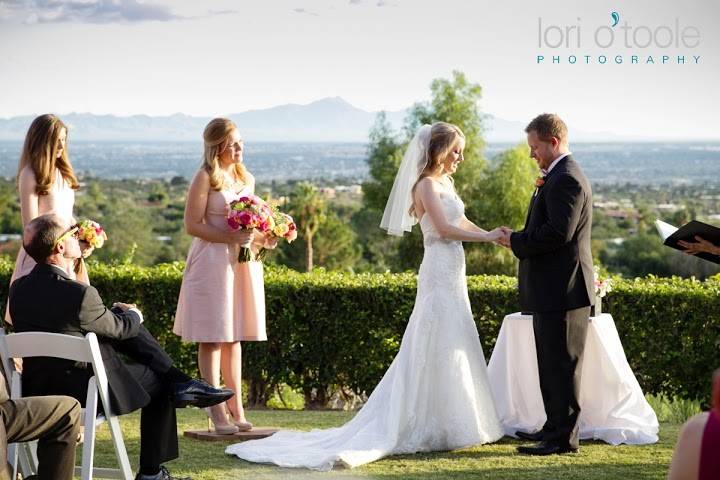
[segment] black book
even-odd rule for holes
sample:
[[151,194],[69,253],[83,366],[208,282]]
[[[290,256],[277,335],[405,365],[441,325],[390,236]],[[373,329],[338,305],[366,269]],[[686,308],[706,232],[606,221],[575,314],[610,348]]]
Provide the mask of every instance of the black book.
[[[698,236],[716,245],[720,245],[720,228],[701,222],[694,220],[678,228],[657,219],[656,224],[657,229],[664,241],[664,245],[681,251],[685,250],[677,244],[681,240],[691,242],[696,242],[695,236]],[[696,256],[720,265],[720,256],[703,252],[695,255]]]

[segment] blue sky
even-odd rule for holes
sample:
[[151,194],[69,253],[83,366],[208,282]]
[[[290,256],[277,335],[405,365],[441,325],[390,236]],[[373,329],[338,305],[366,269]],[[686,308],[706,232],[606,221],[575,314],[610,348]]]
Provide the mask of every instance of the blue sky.
[[[265,2],[228,1],[50,0],[0,0],[0,118],[48,111],[162,115],[178,112],[200,115],[217,115],[290,103],[307,103],[327,96],[339,96],[365,110],[397,110],[429,97],[429,82],[458,68],[484,87],[482,110],[507,119],[525,121],[541,111],[558,112],[571,124],[583,130],[657,136],[720,139],[716,114],[720,99],[716,83],[720,75],[720,7],[713,0],[603,1],[529,1],[449,0],[429,2],[418,0],[277,0]],[[694,47],[625,47],[619,29],[624,25],[660,32],[660,44],[675,33],[676,25],[698,29],[699,39]],[[546,28],[557,26],[546,37],[553,44],[558,33],[576,24],[583,33],[581,48],[538,47],[539,21]],[[593,30],[610,25],[613,10],[620,18],[617,43],[605,50],[593,44]],[[537,63],[537,54],[562,56],[562,64]],[[683,66],[674,61],[679,54],[687,59]],[[573,65],[567,61],[572,54],[581,59]],[[608,63],[598,64],[598,55],[606,55]],[[591,64],[583,64],[582,55],[590,55]],[[619,55],[624,63],[615,65],[612,59]],[[660,65],[662,55],[674,60]],[[632,54],[642,59],[631,65]],[[643,63],[651,55],[656,64]],[[643,29],[636,38],[644,43]]]

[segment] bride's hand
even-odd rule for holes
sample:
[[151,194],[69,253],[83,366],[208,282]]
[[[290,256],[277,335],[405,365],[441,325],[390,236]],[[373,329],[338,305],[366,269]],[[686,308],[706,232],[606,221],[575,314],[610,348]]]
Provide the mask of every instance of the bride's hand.
[[491,231],[487,232],[485,235],[486,241],[491,242],[497,242],[504,238],[505,234],[505,232],[501,229],[503,228],[496,228]]

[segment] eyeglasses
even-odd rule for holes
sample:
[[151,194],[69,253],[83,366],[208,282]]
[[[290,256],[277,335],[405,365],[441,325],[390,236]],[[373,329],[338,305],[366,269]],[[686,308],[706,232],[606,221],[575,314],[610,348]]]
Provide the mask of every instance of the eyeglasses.
[[78,238],[79,226],[78,224],[74,224],[68,228],[65,232],[59,236],[57,240],[55,241],[54,246],[55,247],[69,238],[72,237]]

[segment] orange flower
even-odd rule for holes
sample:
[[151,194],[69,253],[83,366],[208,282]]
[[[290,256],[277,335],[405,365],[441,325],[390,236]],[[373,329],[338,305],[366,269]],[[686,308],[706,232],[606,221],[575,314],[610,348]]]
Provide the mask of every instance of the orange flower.
[[537,177],[535,181],[535,186],[538,188],[542,187],[544,185],[545,181],[544,177]]

